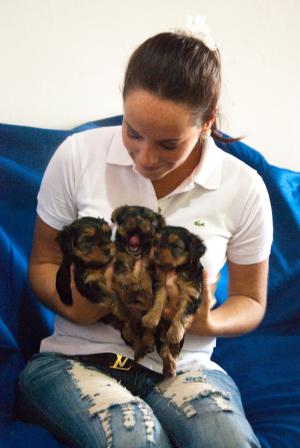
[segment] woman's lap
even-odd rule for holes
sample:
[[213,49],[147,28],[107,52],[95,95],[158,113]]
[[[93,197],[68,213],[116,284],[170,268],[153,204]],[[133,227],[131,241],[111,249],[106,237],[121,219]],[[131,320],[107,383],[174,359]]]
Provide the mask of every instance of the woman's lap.
[[144,399],[151,407],[169,436],[172,443],[175,447],[196,448],[258,448],[260,445],[250,425],[245,416],[238,388],[232,379],[226,374],[221,371],[203,370],[178,374],[175,378],[166,380],[155,387]]
[[[151,447],[168,448],[172,446],[186,448],[228,448],[259,447],[257,440],[244,414],[238,390],[232,379],[220,371],[183,372],[173,379],[163,381],[159,383],[148,382],[149,387],[138,388],[148,381],[140,376],[132,379],[123,387],[120,382],[124,383],[121,377],[114,379],[98,369],[53,353],[44,353],[35,357],[20,375],[18,401],[21,418],[40,424],[45,427],[60,440],[74,447],[94,447],[128,448]],[[171,444],[168,440],[166,433],[170,435]],[[147,390],[146,395],[140,392]]]
[[171,446],[161,426],[155,417],[150,407],[138,397],[133,395],[114,379],[91,367],[55,354],[43,354],[34,358],[20,375],[18,401],[18,407],[21,418],[42,425],[63,442],[73,447],[98,448],[140,448],[158,446],[167,448]]

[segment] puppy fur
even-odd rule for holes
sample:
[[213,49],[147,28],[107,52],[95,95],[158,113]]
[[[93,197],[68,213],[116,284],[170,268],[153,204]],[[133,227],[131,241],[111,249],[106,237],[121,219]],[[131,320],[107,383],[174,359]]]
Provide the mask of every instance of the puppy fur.
[[[203,267],[200,261],[206,249],[202,240],[183,227],[165,226],[153,240],[152,258],[155,266],[155,294],[153,307],[142,317],[142,323],[145,328],[153,329],[157,327],[157,350],[163,361],[163,371],[165,376],[176,376],[176,358],[179,354],[182,347],[185,331],[192,321],[194,315],[201,304],[202,278]],[[164,308],[169,302],[177,311],[171,322],[161,318]],[[175,282],[179,293],[172,297],[168,293],[168,284],[170,273],[175,273]]]
[[108,223],[104,219],[89,217],[84,217],[75,221],[58,233],[57,240],[62,252],[63,258],[56,277],[56,288],[63,303],[70,306],[73,302],[71,287],[71,265],[74,264],[74,278],[76,286],[81,295],[91,302],[100,304],[111,309],[111,313],[104,317],[103,321],[121,330],[121,334],[127,331],[128,313],[119,301],[117,295],[111,287],[112,266],[116,250],[114,244],[111,240],[111,229]]
[[[153,293],[152,284],[153,270],[152,263],[149,256],[153,239],[165,224],[164,218],[159,214],[145,207],[125,205],[116,209],[113,213],[111,219],[117,225],[115,239],[117,251],[113,269],[114,274],[112,283],[113,287],[124,306],[133,305],[140,313],[144,314],[153,306]],[[140,343],[135,343],[134,357],[136,360],[155,349],[155,344],[154,331],[142,327],[140,319],[136,319],[134,325],[140,334]]]

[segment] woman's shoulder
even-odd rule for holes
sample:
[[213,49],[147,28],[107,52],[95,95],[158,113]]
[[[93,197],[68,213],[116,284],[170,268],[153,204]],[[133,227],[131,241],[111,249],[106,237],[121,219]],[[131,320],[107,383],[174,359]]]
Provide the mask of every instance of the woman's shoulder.
[[104,127],[85,130],[81,132],[77,132],[71,135],[58,147],[53,156],[53,161],[57,159],[57,163],[61,163],[75,165],[78,167],[82,167],[91,163],[94,164],[99,164],[106,161],[110,148],[114,145],[116,141],[121,141],[121,126],[113,126],[109,127]]
[[82,148],[92,150],[96,149],[99,150],[99,147],[109,147],[114,138],[121,136],[121,126],[105,126],[107,127],[102,127],[86,130],[72,134],[70,137],[74,144],[78,146],[78,148]]
[[240,174],[244,174],[250,176],[255,176],[256,173],[257,175],[257,171],[253,168],[237,157],[225,151],[220,148],[217,149],[222,152],[223,163],[224,165],[224,169],[228,171],[229,172],[233,170],[234,173]]
[[246,186],[250,184],[254,185],[257,184],[261,184],[262,179],[256,170],[234,155],[230,154],[219,148],[217,149],[222,152],[223,179],[231,180],[232,183],[236,185],[236,187],[244,185]]

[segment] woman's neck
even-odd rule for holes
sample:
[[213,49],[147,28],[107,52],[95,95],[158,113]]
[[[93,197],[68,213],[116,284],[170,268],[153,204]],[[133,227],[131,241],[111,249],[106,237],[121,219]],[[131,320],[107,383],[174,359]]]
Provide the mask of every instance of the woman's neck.
[[177,188],[183,181],[189,177],[199,163],[202,155],[202,147],[197,145],[183,164],[162,178],[157,180],[151,181],[153,186],[158,200],[166,196]]

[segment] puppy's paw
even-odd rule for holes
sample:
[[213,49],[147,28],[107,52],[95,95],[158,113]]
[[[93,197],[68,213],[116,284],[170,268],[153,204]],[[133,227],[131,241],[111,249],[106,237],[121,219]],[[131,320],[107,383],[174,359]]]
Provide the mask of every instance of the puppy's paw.
[[143,335],[142,342],[145,353],[150,353],[154,351],[155,349],[155,337],[153,333],[148,328],[146,331],[145,329],[145,334]]
[[137,343],[139,344],[135,344],[134,349],[134,360],[137,361],[138,361],[144,357],[147,353],[143,344],[141,343]]
[[149,312],[142,317],[142,325],[147,328],[153,329],[153,328],[157,327],[157,326],[159,322],[159,317],[154,313]]
[[163,373],[166,378],[171,378],[176,376],[176,361],[173,359],[168,358],[163,360]]
[[172,324],[168,330],[167,333],[167,338],[168,342],[173,343],[178,343],[183,339],[184,335],[184,330],[183,326],[177,323],[172,323]]

